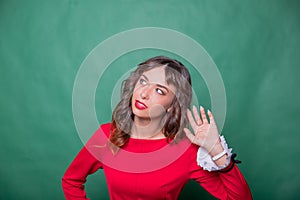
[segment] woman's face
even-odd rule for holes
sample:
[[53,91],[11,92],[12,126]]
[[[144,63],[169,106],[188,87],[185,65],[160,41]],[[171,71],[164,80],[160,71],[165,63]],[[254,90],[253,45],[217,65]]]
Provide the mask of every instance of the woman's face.
[[170,108],[172,102],[175,95],[176,89],[174,85],[170,85],[166,83],[164,66],[160,66],[162,67],[157,67],[143,73],[136,83],[133,93],[132,100],[132,108],[133,114],[137,117],[141,119],[149,119],[162,118]]

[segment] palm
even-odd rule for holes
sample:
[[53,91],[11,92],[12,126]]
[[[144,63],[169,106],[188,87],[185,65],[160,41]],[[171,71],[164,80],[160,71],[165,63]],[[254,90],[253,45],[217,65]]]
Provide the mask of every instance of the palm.
[[198,146],[202,146],[204,148],[208,151],[210,151],[219,141],[219,135],[217,127],[212,114],[210,111],[208,111],[209,121],[207,120],[205,112],[203,108],[201,106],[200,110],[201,118],[200,117],[196,108],[197,107],[193,107],[193,113],[194,117],[193,117],[191,112],[189,109],[187,112],[188,119],[190,123],[193,130],[194,134],[188,129],[186,128],[184,129],[188,138],[189,138],[191,142],[198,145]]

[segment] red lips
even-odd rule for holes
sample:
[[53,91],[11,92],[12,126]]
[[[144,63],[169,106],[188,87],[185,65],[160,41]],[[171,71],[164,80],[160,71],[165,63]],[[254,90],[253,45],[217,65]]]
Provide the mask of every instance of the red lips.
[[143,110],[147,108],[147,106],[143,103],[137,100],[135,102],[135,107],[140,110]]

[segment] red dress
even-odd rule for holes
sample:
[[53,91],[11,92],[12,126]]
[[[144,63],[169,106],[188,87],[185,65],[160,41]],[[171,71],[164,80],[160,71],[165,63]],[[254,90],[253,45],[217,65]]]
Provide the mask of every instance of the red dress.
[[[108,162],[114,158],[109,158],[109,160],[101,159],[107,155],[103,154],[96,154],[102,151],[103,144],[99,144],[99,134],[105,133],[108,137],[110,130],[110,124],[103,124],[96,132],[86,145],[82,149],[68,168],[62,179],[62,183],[63,189],[66,199],[87,199],[84,189],[84,184],[88,175],[96,172],[99,168],[103,169],[107,181],[110,199],[115,200],[139,199],[146,200],[166,199],[171,200],[177,199],[184,185],[191,179],[197,181],[201,186],[218,199],[244,199],[242,200],[252,199],[249,188],[243,176],[236,165],[232,163],[233,167],[229,172],[208,172],[197,165],[196,158],[198,146],[191,144],[185,150],[177,159],[162,167],[153,171],[149,170],[137,172],[123,169],[119,170],[122,165],[126,160],[121,162],[119,167]],[[140,155],[144,153],[156,151],[168,145],[166,139],[151,140],[145,139],[138,139],[130,138],[129,142],[121,149],[131,152],[137,153]],[[134,165],[142,166],[144,163],[131,163],[130,167]],[[89,150],[91,146],[95,147],[97,152]]]

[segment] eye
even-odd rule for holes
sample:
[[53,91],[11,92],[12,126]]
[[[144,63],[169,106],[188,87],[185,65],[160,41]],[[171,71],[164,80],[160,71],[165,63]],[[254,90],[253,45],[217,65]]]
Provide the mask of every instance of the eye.
[[158,88],[156,88],[156,92],[160,94],[161,95],[165,95],[165,93],[162,89]]
[[145,82],[147,81],[141,78],[139,81],[141,85],[146,85],[147,82]]

